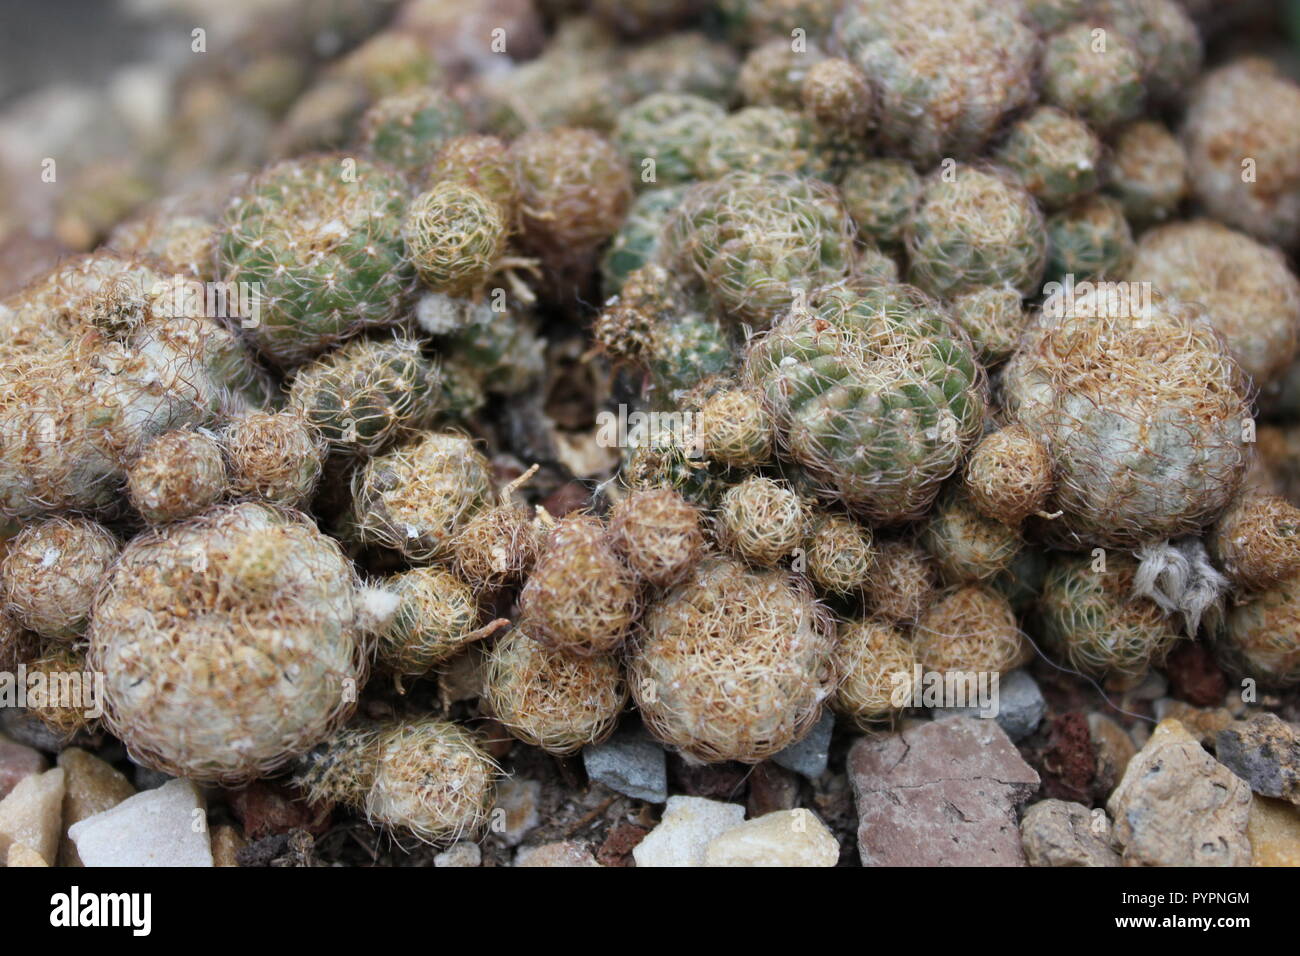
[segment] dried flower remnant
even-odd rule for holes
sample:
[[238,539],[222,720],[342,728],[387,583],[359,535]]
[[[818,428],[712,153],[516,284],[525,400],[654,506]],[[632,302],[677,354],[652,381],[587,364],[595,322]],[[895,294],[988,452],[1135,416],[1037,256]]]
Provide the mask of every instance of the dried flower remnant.
[[3,585],[5,607],[17,624],[47,639],[71,642],[85,629],[96,592],[116,560],[121,546],[114,535],[96,521],[79,517],[56,517],[29,522],[8,542],[0,566],[0,581]]
[[629,696],[621,665],[615,656],[602,654],[579,656],[545,646],[517,628],[497,640],[489,655],[484,680],[484,698],[488,709],[512,734],[527,743],[557,755],[571,754],[585,745],[602,742],[613,730]]

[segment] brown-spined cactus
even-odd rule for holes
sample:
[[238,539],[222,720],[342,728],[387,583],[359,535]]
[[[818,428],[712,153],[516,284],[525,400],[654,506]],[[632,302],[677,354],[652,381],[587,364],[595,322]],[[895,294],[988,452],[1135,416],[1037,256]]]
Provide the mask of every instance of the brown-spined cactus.
[[1023,543],[1017,530],[997,520],[987,517],[976,508],[968,489],[956,482],[941,496],[922,527],[921,540],[932,557],[944,580],[952,584],[988,580],[1009,567]]
[[1189,193],[1188,155],[1179,141],[1163,124],[1149,120],[1139,120],[1122,127],[1115,136],[1106,165],[1106,190],[1121,201],[1126,216],[1135,228],[1172,217]]
[[1140,239],[1128,273],[1132,280],[1150,282],[1158,291],[1205,305],[1210,320],[1224,337],[1235,358],[1257,386],[1263,386],[1280,375],[1295,358],[1300,327],[1300,282],[1279,252],[1239,232],[1206,218],[1149,229]]
[[1097,130],[1105,130],[1133,119],[1142,111],[1146,94],[1143,78],[1143,59],[1136,46],[1120,32],[1094,22],[1079,22],[1061,29],[1046,40],[1043,56],[1043,97],[1048,103],[1078,114]]
[[913,627],[912,642],[918,661],[924,669],[941,673],[954,672],[1007,672],[1026,663],[1033,655],[1033,650],[1018,627],[1015,614],[1008,600],[998,591],[985,585],[967,584],[952,587],[937,594]]
[[1004,404],[1011,418],[1028,428],[1050,451],[1056,483],[1047,510],[1064,514],[1042,526],[1051,535],[1078,545],[1127,546],[1194,532],[1214,519],[1235,493],[1245,471],[1244,432],[1250,411],[1242,374],[1200,307],[1123,286],[1116,295],[1050,296],[1039,323],[1030,330],[1003,374]]
[[374,544],[395,550],[414,562],[427,562],[450,557],[454,540],[471,516],[484,507],[492,491],[491,466],[468,437],[455,433],[427,432],[386,454],[370,459],[353,474],[352,485],[352,509],[348,519],[349,530],[362,544]]
[[611,511],[609,531],[611,542],[626,564],[640,577],[656,587],[665,587],[676,583],[700,559],[705,541],[700,511],[680,494],[668,488],[631,490]]
[[1046,261],[1047,237],[1043,216],[1035,200],[1015,178],[998,169],[959,165],[930,175],[908,221],[905,234],[910,267],[908,280],[934,295],[948,297],[986,286],[1010,285],[1027,297],[1036,294]]
[[807,584],[781,570],[753,572],[731,558],[711,557],[697,565],[690,576],[647,607],[631,652],[628,671],[634,699],[649,730],[660,740],[694,758],[708,762],[732,760],[756,764],[801,738],[816,722],[835,685],[831,659],[835,631],[832,619],[815,601]]
[[1300,85],[1281,74],[1269,60],[1244,57],[1206,74],[1192,90],[1181,135],[1187,151],[1193,193],[1213,217],[1258,238],[1290,248],[1300,243],[1300,125],[1278,120],[1300,113]]
[[802,102],[802,85],[810,68],[824,59],[825,55],[815,42],[797,49],[788,36],[768,41],[751,49],[742,63],[737,82],[737,90],[745,104],[753,106],[775,106],[793,110],[801,109]]
[[391,596],[362,589],[355,571],[336,542],[320,533],[306,516],[251,502],[217,508],[133,539],[96,597],[89,634],[91,668],[106,675],[105,710],[109,727],[139,763],[193,779],[234,784],[266,775],[331,734],[350,715],[365,675],[371,633],[392,610]]
[[894,622],[910,624],[915,621],[929,604],[938,586],[938,575],[932,560],[926,551],[909,540],[895,538],[878,541],[873,569],[863,589],[865,605],[873,616]]
[[426,717],[409,720],[392,720],[380,723],[359,722],[344,728],[301,760],[295,782],[313,804],[341,803],[363,812],[370,823],[399,835],[410,834],[427,843],[448,842],[476,834],[487,825],[494,804],[496,780],[501,772],[474,734],[453,723]]
[[750,468],[767,463],[772,458],[774,437],[771,417],[763,402],[763,396],[754,389],[745,387],[724,387],[714,392],[702,401],[698,412],[699,432],[701,450],[707,459],[729,467]]
[[824,127],[852,135],[863,135],[873,120],[874,112],[874,96],[866,76],[848,60],[832,57],[814,63],[804,75],[800,95],[803,109]]
[[967,461],[965,472],[965,484],[974,506],[981,514],[1015,528],[1028,517],[1043,511],[1053,486],[1052,463],[1048,448],[1024,425],[1012,424],[985,435],[973,449]]
[[424,285],[435,291],[454,296],[468,296],[481,290],[494,272],[503,266],[509,227],[501,206],[474,188],[452,182],[442,182],[415,197],[408,207],[402,225],[402,233],[411,262]]
[[637,614],[640,599],[636,578],[611,546],[604,523],[594,516],[579,514],[565,517],[554,527],[520,595],[521,625],[531,637],[558,651],[583,656],[606,654],[620,648]]
[[875,569],[876,553],[871,532],[867,527],[845,515],[834,513],[823,513],[815,518],[804,545],[804,571],[817,586],[832,594],[845,595],[856,593],[866,584]]
[[611,655],[576,656],[543,645],[518,628],[498,639],[489,655],[484,677],[484,698],[488,710],[513,735],[527,743],[557,755],[570,754],[588,744],[599,743],[612,733],[629,696],[619,659]]
[[892,622],[877,618],[855,619],[840,627],[834,658],[839,683],[832,701],[834,709],[850,718],[861,730],[871,732],[891,723],[900,716],[910,696],[900,692],[900,687],[912,687],[917,660],[912,644]]
[[362,329],[394,322],[413,280],[401,233],[401,222],[408,198],[408,186],[397,173],[380,164],[341,155],[321,155],[278,162],[255,177],[227,207],[219,238],[221,272],[225,281],[253,283],[259,294],[260,315],[245,334],[267,358],[285,367],[296,365]]
[[1221,625],[1215,632],[1215,644],[1218,655],[1232,673],[1242,678],[1249,678],[1266,688],[1287,688],[1300,684],[1300,574],[1293,574],[1241,600],[1228,609]]
[[753,340],[746,358],[745,373],[748,382],[762,391],[777,423],[778,440],[786,454],[815,473],[830,492],[854,509],[879,520],[894,521],[918,517],[928,509],[944,479],[957,469],[967,447],[980,433],[985,407],[983,375],[964,334],[954,325],[942,307],[907,285],[881,285],[858,294],[837,288],[817,297],[809,310],[790,312],[768,333]]
[[817,181],[790,175],[763,176],[739,172],[691,188],[683,199],[680,210],[668,224],[667,245],[673,261],[695,272],[716,309],[738,321],[764,327],[794,302],[797,295],[845,277],[852,263],[852,223],[832,187]]
[[1038,609],[1039,631],[1049,650],[1060,661],[1089,676],[1108,679],[1122,689],[1140,682],[1152,665],[1159,664],[1180,637],[1173,620],[1152,600],[1133,594],[1139,564],[1129,555],[1112,551],[1104,555],[1104,565],[1093,555],[1055,555],[1042,586]]
[[1041,106],[1012,125],[996,153],[999,162],[1018,175],[1031,194],[1047,207],[1058,207],[1094,191],[1101,180],[1102,143],[1083,121],[1055,107]]
[[253,412],[233,418],[222,432],[223,446],[226,452],[231,494],[237,496],[261,498],[273,504],[294,508],[300,507],[310,499],[321,476],[328,446],[317,428],[295,411]]
[[424,173],[424,180],[430,187],[447,182],[469,187],[498,205],[508,226],[514,227],[518,211],[519,189],[509,151],[509,145],[499,137],[479,134],[466,134],[452,137],[437,150]]
[[113,534],[97,522],[81,517],[56,517],[30,522],[7,543],[0,567],[0,579],[6,611],[18,625],[50,640],[72,642],[85,629],[96,591],[116,560],[121,546]]
[[420,341],[400,337],[385,339],[355,339],[299,368],[289,388],[289,406],[321,433],[334,453],[358,455],[374,454],[393,441],[429,425],[438,409],[440,399],[438,367],[422,355]]
[[478,624],[479,608],[474,591],[469,584],[445,568],[426,566],[400,572],[385,579],[382,588],[396,597],[396,607],[390,619],[377,636],[376,661],[378,668],[395,676],[399,682],[405,677],[418,678],[452,657],[473,642],[484,638],[507,622],[499,620],[481,628]]
[[1176,0],[1096,0],[1093,13],[1101,22],[1120,32],[1134,45],[1141,57],[1144,83],[1152,100],[1157,103],[1179,99],[1200,71],[1204,54],[1203,45],[1197,26],[1182,4]]
[[1224,512],[1206,535],[1207,549],[1217,565],[1240,591],[1249,591],[1270,587],[1300,572],[1300,508],[1278,495],[1244,492]]
[[228,484],[224,455],[220,441],[213,435],[199,430],[179,429],[166,433],[151,441],[127,470],[127,493],[132,505],[149,523],[161,523],[188,517],[207,509],[226,493]]
[[945,156],[964,157],[976,153],[997,130],[1003,118],[1031,101],[1039,43],[1032,30],[1021,22],[1019,4],[1000,0],[850,0],[836,18],[832,47],[865,73],[878,100],[878,133],[887,151],[927,165]]
[[731,487],[723,494],[716,517],[717,535],[722,545],[739,557],[753,564],[770,567],[792,557],[807,535],[811,520],[811,509],[795,490],[783,481],[755,475]]

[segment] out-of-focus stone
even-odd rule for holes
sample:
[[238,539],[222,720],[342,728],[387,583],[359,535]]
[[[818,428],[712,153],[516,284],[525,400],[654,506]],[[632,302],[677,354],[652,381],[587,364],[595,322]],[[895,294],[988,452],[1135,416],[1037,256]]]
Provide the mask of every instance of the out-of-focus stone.
[[724,803],[697,797],[672,796],[668,800],[661,822],[632,850],[637,867],[676,867],[705,865],[707,846],[714,838],[744,821],[744,808],[738,804]]
[[59,767],[23,778],[0,803],[0,854],[7,856],[13,844],[23,844],[51,865],[56,861],[61,827],[62,806],[65,789],[65,771]]
[[470,842],[459,842],[434,856],[434,867],[439,868],[464,868],[477,867],[481,865],[482,857],[481,849],[477,844]]
[[947,708],[935,708],[932,712],[936,720],[954,716],[964,716],[982,719],[994,719],[1013,741],[1020,741],[1035,731],[1046,712],[1046,702],[1035,680],[1026,670],[1019,669],[999,678],[997,706],[996,713],[984,718],[981,707]]
[[1247,832],[1251,843],[1253,865],[1265,867],[1300,867],[1300,809],[1284,801],[1255,796],[1252,801]]
[[238,852],[247,845],[247,841],[236,828],[228,824],[223,824],[212,828],[211,837],[211,848],[214,867],[238,867]]
[[606,867],[626,867],[632,864],[632,852],[650,831],[646,828],[630,823],[625,822],[614,825],[609,831],[603,843],[596,853],[596,860]]
[[35,749],[0,735],[0,799],[4,798],[22,779],[41,772],[46,769],[47,764],[43,755]]
[[74,845],[67,835],[67,829],[82,820],[109,809],[135,794],[135,789],[125,775],[97,757],[78,748],[69,748],[61,752],[57,762],[65,772],[65,792],[62,811],[62,836],[58,852],[58,865],[77,867],[83,866]]
[[794,773],[767,761],[756,765],[750,777],[747,804],[748,815],[752,820],[774,812],[793,809],[798,802],[799,790],[799,779]]
[[1247,721],[1231,724],[1218,733],[1216,750],[1219,761],[1248,783],[1254,792],[1263,796],[1278,798],[1300,806],[1300,734],[1294,726],[1283,721],[1272,713],[1261,713]]
[[1220,731],[1231,725],[1234,719],[1231,713],[1223,708],[1200,708],[1172,698],[1164,698],[1155,702],[1154,709],[1157,721],[1169,719],[1177,720],[1187,732],[1196,738],[1200,744],[1212,750],[1216,748],[1217,737]]
[[839,845],[827,827],[812,813],[804,808],[773,813],[739,824],[710,841],[705,851],[706,865],[713,867],[834,867],[839,859]]
[[772,756],[771,760],[780,766],[799,774],[809,779],[815,779],[825,772],[829,757],[829,747],[835,723],[834,713],[827,707],[819,720],[803,738]]
[[664,803],[667,799],[667,765],[665,751],[641,727],[638,722],[631,726],[622,728],[602,744],[586,746],[582,751],[584,764],[589,778],[630,797],[652,803]]
[[1212,757],[1178,721],[1170,719],[1159,724],[1142,750],[1130,761],[1123,778],[1107,803],[1125,866],[1239,866],[1251,863],[1251,846],[1246,834],[1252,796],[1248,785]]
[[871,866],[952,866],[975,865],[1021,866],[1025,863],[1015,809],[1038,789],[1040,780],[995,721],[960,717],[939,721],[896,734],[860,739],[851,748],[847,764],[859,814],[858,845],[862,863]]
[[1108,796],[1122,778],[1129,761],[1138,751],[1129,733],[1114,720],[1101,713],[1090,713],[1087,719],[1091,739],[1096,755],[1095,788],[1098,793]]
[[8,868],[27,867],[47,867],[51,865],[38,853],[23,844],[15,843],[9,847],[6,863]]
[[70,828],[68,833],[86,867],[212,867],[213,863],[210,840],[200,795],[191,781],[176,778],[157,788],[136,794],[111,809],[81,821]]
[[521,848],[516,855],[515,867],[600,867],[588,846],[577,841],[561,841],[533,847]]
[[538,781],[510,777],[499,784],[490,828],[509,846],[517,846],[540,821],[539,804],[541,793],[541,785]]
[[1227,688],[1226,679],[1213,655],[1202,643],[1195,641],[1180,641],[1168,656],[1164,667],[1173,696],[1197,707],[1212,707],[1221,701]]
[[1100,809],[1092,810],[1082,804],[1048,798],[1028,807],[1021,821],[1021,832],[1027,862],[1033,867],[1113,867],[1122,865],[1120,858],[1111,845],[1111,825],[1104,812]]
[[301,794],[279,783],[255,781],[247,786],[230,792],[228,802],[232,812],[240,822],[247,839],[254,841],[273,834],[287,833],[294,829],[303,829],[318,837],[329,829],[332,814],[329,805],[311,805],[301,798]]

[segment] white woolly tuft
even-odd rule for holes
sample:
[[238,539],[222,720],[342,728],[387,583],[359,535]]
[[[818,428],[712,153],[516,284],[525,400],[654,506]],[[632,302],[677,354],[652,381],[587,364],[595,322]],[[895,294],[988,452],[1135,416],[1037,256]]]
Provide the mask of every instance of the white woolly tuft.
[[1181,613],[1188,635],[1195,636],[1204,612],[1219,604],[1228,587],[1228,581],[1211,563],[1203,543],[1200,538],[1186,537],[1178,540],[1145,545],[1136,552],[1139,566],[1134,578],[1134,594],[1151,599],[1168,614]]
[[400,597],[397,593],[379,587],[365,586],[358,589],[357,614],[357,625],[368,633],[377,633],[385,629],[391,621],[400,603]]

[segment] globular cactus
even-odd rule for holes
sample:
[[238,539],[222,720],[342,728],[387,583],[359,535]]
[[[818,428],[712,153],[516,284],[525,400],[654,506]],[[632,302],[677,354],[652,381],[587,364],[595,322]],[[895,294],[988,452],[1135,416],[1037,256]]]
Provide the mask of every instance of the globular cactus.
[[1122,127],[1115,135],[1106,166],[1106,190],[1121,201],[1126,216],[1134,228],[1173,217],[1190,190],[1187,154],[1179,140],[1162,124],[1149,120],[1138,120]]
[[742,387],[723,387],[703,400],[697,413],[701,449],[706,459],[729,467],[750,468],[767,463],[773,456],[774,432],[773,423],[760,393],[753,389]]
[[68,642],[74,640],[86,627],[96,591],[117,559],[121,545],[113,534],[95,521],[80,517],[56,517],[30,522],[7,543],[0,566],[0,576],[5,608],[16,624],[47,639]]
[[1031,101],[1039,44],[1034,32],[1020,20],[1018,3],[982,0],[850,0],[836,17],[832,47],[865,73],[878,100],[878,134],[888,154],[905,156],[921,164],[931,164],[946,156],[968,156],[979,150],[999,127],[1003,118]]
[[1021,293],[1011,285],[1005,285],[987,286],[959,294],[950,301],[953,319],[967,334],[980,359],[987,366],[997,365],[1013,353],[1026,324],[1026,318]]
[[913,628],[913,649],[923,669],[940,673],[959,672],[1008,672],[1032,659],[1033,651],[1020,630],[1009,601],[998,591],[985,585],[967,584],[953,587],[936,594]]
[[737,52],[727,44],[711,39],[701,32],[692,30],[670,34],[628,51],[623,64],[624,70],[617,85],[631,103],[653,92],[687,93],[704,97],[727,105],[732,100],[739,67]]
[[400,337],[385,339],[355,339],[299,368],[290,384],[288,405],[319,431],[333,452],[354,455],[373,454],[397,439],[424,428],[432,421],[441,397],[438,370],[433,363],[422,355],[420,341]]
[[1026,297],[1036,294],[1046,261],[1047,237],[1043,216],[1032,196],[1011,176],[995,169],[955,166],[949,176],[942,170],[928,178],[906,227],[906,242],[910,266],[908,280],[934,296],[949,297],[985,286],[1010,285]]
[[452,723],[425,717],[409,720],[392,720],[381,723],[356,723],[343,729],[302,760],[295,781],[312,804],[342,803],[364,813],[369,823],[399,835],[410,834],[427,843],[448,842],[475,835],[487,825],[494,805],[496,780],[501,772],[474,734]]
[[1050,33],[1082,18],[1089,11],[1095,0],[1025,0],[1024,6],[1028,21],[1041,33]]
[[15,673],[19,664],[35,658],[40,653],[41,639],[33,632],[24,628],[18,621],[16,615],[6,608],[0,608],[0,672]]
[[903,243],[905,224],[922,191],[923,181],[911,164],[901,159],[875,158],[853,166],[845,172],[840,187],[846,209],[863,237],[885,248],[896,248]]
[[698,564],[689,577],[648,606],[629,657],[629,675],[633,696],[647,728],[662,742],[697,760],[758,763],[801,738],[820,717],[823,704],[834,690],[834,623],[800,579],[778,570],[753,572],[731,558],[711,557]]
[[619,293],[628,277],[637,270],[656,261],[659,256],[664,225],[680,205],[689,187],[682,185],[647,190],[640,193],[632,204],[622,224],[605,251],[601,263],[602,289],[606,296],[613,296]]
[[870,732],[890,723],[900,715],[911,695],[901,692],[901,687],[911,688],[917,659],[911,643],[896,626],[884,619],[867,618],[853,620],[840,628],[833,659],[838,677],[838,685],[832,701],[835,710],[847,716],[862,730]]
[[976,508],[968,489],[958,483],[953,485],[941,496],[922,527],[920,539],[933,559],[944,580],[951,584],[985,581],[1008,568],[1024,542],[1017,530],[1000,521],[987,517]]
[[1223,621],[1215,632],[1215,647],[1219,658],[1235,676],[1252,679],[1265,688],[1284,689],[1300,684],[1300,575],[1292,574],[1237,602],[1227,610]]
[[785,453],[820,477],[827,489],[853,509],[885,522],[921,516],[981,429],[985,406],[983,374],[965,337],[940,306],[906,285],[884,285],[856,294],[839,288],[819,297],[810,310],[791,312],[750,346],[745,365],[746,380],[763,393],[777,423],[778,438]]
[[718,540],[729,550],[742,559],[757,565],[771,567],[791,557],[807,535],[811,520],[811,508],[795,491],[782,481],[755,475],[730,488],[723,494],[716,518]]
[[541,511],[536,516],[525,506],[515,503],[513,496],[515,490],[527,482],[536,471],[538,466],[534,466],[501,490],[498,502],[479,511],[466,522],[453,543],[454,566],[460,576],[478,589],[496,588],[515,583],[531,569],[544,544],[547,530]]
[[745,46],[754,46],[778,37],[789,43],[790,31],[798,26],[814,37],[824,35],[829,31],[840,6],[835,0],[722,0],[716,5],[725,26],[735,41]]
[[737,80],[737,90],[744,103],[751,106],[774,106],[795,111],[801,108],[803,84],[810,69],[824,59],[825,55],[815,42],[799,48],[792,44],[788,36],[768,41],[751,49],[742,63]]
[[1142,56],[1134,44],[1121,33],[1094,22],[1081,22],[1063,28],[1048,38],[1044,46],[1042,87],[1043,97],[1048,103],[1077,114],[1098,130],[1106,130],[1133,119],[1140,113],[1145,103],[1146,89],[1144,84]]
[[1121,204],[1116,198],[1095,194],[1055,213],[1047,221],[1049,253],[1047,276],[1050,280],[1063,280],[1063,276],[1072,275],[1076,281],[1115,279],[1127,274],[1134,255],[1135,243]]
[[1220,331],[1237,361],[1258,387],[1279,377],[1297,355],[1297,333],[1300,328],[1300,283],[1280,252],[1232,229],[1206,218],[1149,229],[1141,238],[1127,275],[1133,280],[1149,282],[1160,292],[1204,305],[1213,324]]
[[361,121],[361,145],[367,155],[408,174],[415,173],[427,164],[438,149],[454,137],[468,132],[468,122],[463,109],[446,91],[434,88],[419,88],[379,99],[366,112]]
[[852,223],[832,188],[816,181],[789,175],[759,176],[747,173],[733,173],[718,180],[695,185],[686,193],[679,211],[666,227],[667,253],[673,261],[694,271],[716,309],[736,320],[758,326],[767,325],[794,302],[798,294],[845,277],[852,262]]
[[1046,207],[1058,207],[1096,190],[1099,185],[1102,161],[1102,144],[1083,121],[1055,107],[1041,106],[1013,124],[995,154],[998,161],[1017,175],[1030,193]]
[[1144,84],[1152,101],[1158,103],[1179,99],[1200,71],[1204,54],[1202,41],[1196,25],[1182,4],[1174,0],[1097,0],[1093,13],[1100,21],[1123,34],[1135,47],[1142,59]]
[[132,505],[149,523],[161,523],[189,517],[204,510],[221,498],[227,490],[228,483],[223,450],[217,438],[200,430],[181,429],[168,432],[151,441],[127,470],[127,492]]
[[361,544],[379,545],[397,551],[410,560],[422,563],[450,558],[456,537],[471,517],[485,506],[492,492],[491,467],[469,438],[455,433],[426,432],[387,454],[369,459],[352,477],[352,508],[348,519],[350,531]]
[[1274,586],[1300,572],[1300,509],[1284,498],[1273,494],[1243,493],[1224,512],[1206,535],[1207,549],[1217,565],[1240,591],[1246,592]]
[[474,592],[468,583],[444,568],[425,566],[402,571],[385,579],[382,588],[396,597],[396,607],[390,620],[377,636],[376,661],[378,668],[399,678],[422,676],[472,643],[486,637],[507,622],[500,620],[482,628],[478,626],[479,608]]
[[699,509],[671,488],[633,490],[615,506],[610,515],[610,540],[615,550],[634,573],[656,587],[666,587],[678,582],[700,558],[706,542]]
[[268,359],[282,366],[293,367],[361,329],[394,322],[413,278],[400,231],[408,196],[407,185],[396,172],[373,162],[337,155],[322,155],[279,162],[260,173],[232,200],[223,219],[219,241],[221,272],[225,281],[255,283],[260,291],[260,317],[245,334]]
[[482,289],[494,272],[502,268],[509,227],[501,206],[474,188],[452,182],[442,182],[412,199],[402,223],[402,235],[412,263],[422,282],[432,290],[455,296],[468,296]]
[[804,569],[808,577],[819,587],[832,594],[843,595],[856,593],[865,585],[874,571],[876,554],[871,533],[868,528],[847,516],[835,513],[826,513],[815,518],[804,545]]
[[44,652],[25,662],[28,688],[26,706],[28,713],[35,717],[62,742],[72,742],[77,735],[95,733],[101,728],[101,717],[97,714],[103,702],[99,699],[95,674],[88,668],[85,647],[59,643],[47,647]]
[[852,135],[862,135],[872,122],[874,110],[874,97],[866,75],[848,60],[832,57],[814,63],[804,74],[800,92],[803,109],[824,127]]
[[878,541],[872,572],[868,577],[863,590],[865,605],[873,616],[893,622],[902,623],[913,623],[929,605],[938,586],[938,576],[932,560],[924,550],[911,542],[899,539]]
[[827,157],[822,154],[816,130],[811,121],[801,113],[773,106],[750,106],[728,115],[710,128],[706,144],[698,159],[696,171],[700,179],[717,179],[736,172],[763,175],[800,175],[825,178],[829,168]]
[[484,701],[489,712],[513,735],[527,743],[557,755],[571,754],[586,745],[602,742],[613,730],[629,696],[619,659],[610,655],[576,656],[543,645],[518,628],[497,640],[489,655],[484,675]]
[[1029,429],[1022,425],[1013,424],[985,435],[973,449],[967,461],[964,478],[971,502],[982,515],[1016,528],[1029,516],[1042,512],[1053,487],[1052,461],[1048,450]]
[[473,189],[479,194],[497,204],[507,225],[513,229],[517,214],[519,199],[519,188],[509,154],[509,144],[495,136],[476,134],[464,134],[450,138],[437,150],[424,173],[424,178],[429,187],[444,183],[453,183]]
[[694,179],[712,130],[727,114],[721,105],[711,100],[689,94],[653,93],[620,112],[612,140],[625,157],[633,181],[640,188],[688,183]]
[[620,648],[639,610],[639,596],[636,578],[611,546],[603,522],[594,516],[578,514],[565,517],[551,530],[544,547],[520,595],[521,627],[533,638],[555,650],[582,656],[607,654]]
[[1060,661],[1089,676],[1107,678],[1120,689],[1139,683],[1151,666],[1161,664],[1180,636],[1172,620],[1152,600],[1134,595],[1133,589],[1138,563],[1126,553],[1105,553],[1103,565],[1090,555],[1055,555],[1042,586],[1038,609],[1039,631],[1049,650]]
[[223,445],[226,452],[231,495],[261,498],[273,504],[294,508],[302,506],[310,499],[321,476],[328,446],[317,428],[295,411],[253,412],[233,418],[223,431]]
[[1056,486],[1047,510],[1064,514],[1041,527],[1055,538],[1085,545],[1123,546],[1195,532],[1212,520],[1233,497],[1245,471],[1244,430],[1250,415],[1242,375],[1200,308],[1169,297],[1105,296],[1047,305],[1040,323],[1031,330],[1004,372],[1003,389],[1006,412],[1046,445],[1052,460]]
[[1300,244],[1300,126],[1278,121],[1278,117],[1293,116],[1300,110],[1300,84],[1281,74],[1270,60],[1246,57],[1207,73],[1191,92],[1181,136],[1187,151],[1193,193],[1210,215],[1261,240],[1290,248]]
[[327,737],[350,715],[365,677],[371,633],[392,610],[391,596],[362,589],[354,569],[335,541],[322,535],[307,517],[252,503],[224,506],[132,539],[97,595],[88,636],[90,668],[106,675],[105,706],[107,725],[139,763],[177,775],[231,785],[266,775]]
[[436,311],[443,314],[464,310],[464,315],[453,330],[445,328],[438,342],[439,352],[453,360],[461,361],[486,393],[512,395],[522,391],[541,378],[545,370],[545,340],[538,334],[536,322],[531,315],[516,308],[499,308],[485,301],[473,304],[433,294],[420,300],[427,309],[431,299],[442,300]]

